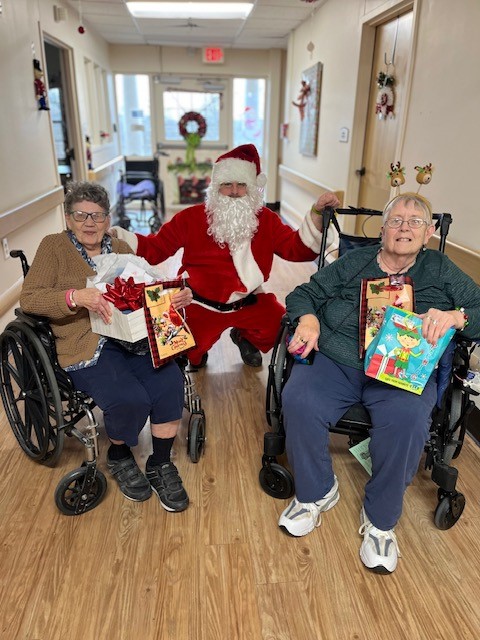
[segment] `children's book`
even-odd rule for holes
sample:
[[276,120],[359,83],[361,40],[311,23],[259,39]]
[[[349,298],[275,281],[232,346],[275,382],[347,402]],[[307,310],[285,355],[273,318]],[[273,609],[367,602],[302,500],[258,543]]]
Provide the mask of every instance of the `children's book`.
[[390,306],[385,311],[383,322],[380,329],[366,351],[364,367],[366,375],[411,392],[420,395],[445,349],[455,333],[454,329],[450,328],[434,347],[422,337],[422,320],[416,313]]
[[391,305],[410,311],[414,310],[414,298],[413,281],[409,276],[399,275],[393,275],[378,279],[363,279],[361,284],[360,301],[359,334],[359,357],[363,359],[366,349],[377,334],[383,321],[386,308]]

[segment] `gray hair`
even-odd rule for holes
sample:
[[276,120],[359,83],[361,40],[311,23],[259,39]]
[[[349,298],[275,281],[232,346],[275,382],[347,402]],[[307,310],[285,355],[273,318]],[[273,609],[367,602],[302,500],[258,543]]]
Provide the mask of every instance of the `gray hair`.
[[432,208],[430,203],[426,198],[416,193],[408,192],[396,196],[388,202],[383,211],[383,222],[385,223],[390,213],[395,206],[400,203],[407,205],[413,203],[414,208],[423,212],[425,220],[427,221],[429,225],[432,224]]
[[105,212],[110,213],[110,203],[108,193],[104,187],[97,183],[82,181],[73,181],[68,183],[64,203],[65,212],[70,213],[74,204],[79,202],[86,201],[98,204]]

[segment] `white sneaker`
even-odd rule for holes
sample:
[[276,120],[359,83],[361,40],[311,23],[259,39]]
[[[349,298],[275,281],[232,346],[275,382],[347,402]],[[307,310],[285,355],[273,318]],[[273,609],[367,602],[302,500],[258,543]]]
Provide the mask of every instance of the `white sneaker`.
[[321,522],[321,513],[330,509],[335,506],[339,499],[339,494],[337,477],[334,475],[334,484],[330,491],[320,500],[312,503],[300,503],[295,496],[288,507],[284,510],[279,519],[278,525],[283,528],[290,534],[297,537],[304,536],[311,532],[316,527],[320,526]]
[[358,532],[364,537],[360,550],[360,556],[364,565],[376,573],[384,574],[393,572],[397,565],[397,560],[401,555],[398,547],[398,543],[393,529],[386,531],[376,528],[369,519],[362,506],[360,517],[361,525]]

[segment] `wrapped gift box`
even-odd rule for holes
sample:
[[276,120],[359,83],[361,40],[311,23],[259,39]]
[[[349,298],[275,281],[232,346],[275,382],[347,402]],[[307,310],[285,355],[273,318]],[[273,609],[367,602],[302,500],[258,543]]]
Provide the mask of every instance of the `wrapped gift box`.
[[420,395],[446,347],[455,333],[451,327],[435,346],[429,344],[422,336],[422,320],[417,314],[388,305],[380,330],[367,348],[364,366],[366,375],[411,392]]
[[[156,267],[150,265],[142,258],[129,254],[116,254],[112,253],[100,255],[94,258],[97,268],[97,274],[87,279],[86,287],[97,287],[103,293],[107,293],[107,285],[114,285],[117,278],[125,281],[130,281],[141,286],[142,294],[141,305],[144,301],[143,292],[144,285],[166,279],[164,274]],[[136,342],[148,336],[143,306],[134,310],[120,310],[111,303],[112,315],[110,324],[105,324],[100,316],[93,312],[89,312],[92,331],[101,335],[129,342]]]
[[135,311],[127,312],[123,312],[116,308],[110,302],[112,309],[111,324],[105,324],[100,316],[95,313],[89,311],[92,330],[94,333],[128,342],[136,342],[148,336],[144,312],[143,308]]

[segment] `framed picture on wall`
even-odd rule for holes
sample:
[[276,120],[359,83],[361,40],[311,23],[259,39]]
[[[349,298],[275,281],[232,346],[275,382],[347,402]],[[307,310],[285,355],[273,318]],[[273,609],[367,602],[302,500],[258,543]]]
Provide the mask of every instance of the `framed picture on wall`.
[[302,79],[309,88],[304,110],[304,116],[301,122],[300,137],[300,153],[307,156],[317,156],[317,147],[319,123],[319,117],[322,70],[323,64],[319,62],[302,72]]

